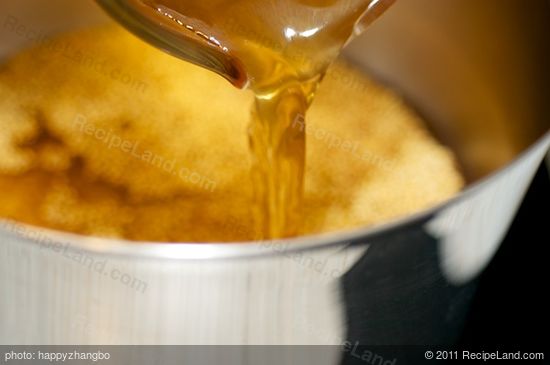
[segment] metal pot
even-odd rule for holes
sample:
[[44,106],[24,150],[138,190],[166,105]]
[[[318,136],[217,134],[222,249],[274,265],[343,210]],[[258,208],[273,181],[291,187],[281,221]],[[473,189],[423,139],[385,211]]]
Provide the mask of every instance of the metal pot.
[[[55,232],[6,221],[0,223],[0,344],[340,344],[344,342],[370,344],[451,344],[460,333],[476,281],[497,250],[536,171],[549,148],[550,44],[547,25],[550,18],[549,3],[544,0],[401,0],[380,20],[348,47],[345,57],[401,92],[429,122],[435,135],[455,150],[470,184],[461,194],[439,206],[387,224],[347,232],[280,241],[233,244],[141,244]],[[0,4],[0,58],[36,41],[30,34],[49,34],[107,20],[95,4],[68,0],[11,2]]]

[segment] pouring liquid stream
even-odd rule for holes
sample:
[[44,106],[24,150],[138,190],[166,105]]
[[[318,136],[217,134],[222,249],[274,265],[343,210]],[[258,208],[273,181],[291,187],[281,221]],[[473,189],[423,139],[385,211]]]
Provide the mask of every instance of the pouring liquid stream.
[[251,89],[255,95],[249,134],[249,141],[252,154],[252,176],[255,193],[253,205],[257,239],[265,239],[295,236],[302,221],[301,209],[303,196],[306,146],[305,116],[317,89],[327,69],[353,35],[380,15],[394,0],[183,0],[106,0],[99,2],[130,28],[153,43],[178,56],[222,75],[237,87]]

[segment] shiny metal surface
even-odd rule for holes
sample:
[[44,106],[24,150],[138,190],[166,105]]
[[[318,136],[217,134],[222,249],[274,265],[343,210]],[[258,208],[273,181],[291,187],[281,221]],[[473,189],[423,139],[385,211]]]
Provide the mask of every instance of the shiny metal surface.
[[[401,0],[365,34],[352,43],[345,56],[394,87],[429,120],[434,133],[454,149],[471,184],[462,194],[436,208],[378,226],[334,234],[271,242],[213,245],[173,244],[143,244],[78,236],[28,227],[8,222],[0,222],[0,292],[5,293],[0,303],[0,343],[95,344],[339,344],[346,339],[375,344],[449,343],[457,336],[475,286],[475,278],[490,261],[508,227],[535,172],[550,147],[550,81],[549,3],[543,0]],[[34,42],[6,29],[6,17],[15,17],[22,23],[48,34],[106,20],[91,3],[60,0],[49,2],[47,7],[40,1],[15,2],[10,0],[0,3],[0,58]]]

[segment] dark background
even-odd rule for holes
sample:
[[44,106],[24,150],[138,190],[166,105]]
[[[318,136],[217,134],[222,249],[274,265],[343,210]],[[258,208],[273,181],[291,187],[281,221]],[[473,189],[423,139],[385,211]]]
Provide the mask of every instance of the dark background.
[[[511,227],[497,254],[476,283],[459,287],[450,286],[440,272],[438,254],[434,246],[439,243],[415,225],[399,237],[391,237],[391,244],[372,245],[368,254],[346,276],[343,283],[348,321],[348,340],[361,346],[356,350],[343,351],[342,365],[367,364],[356,355],[368,350],[387,359],[399,359],[399,364],[463,363],[461,359],[438,360],[425,358],[426,351],[447,350],[523,352],[544,352],[548,355],[550,348],[550,301],[548,297],[550,289],[550,179],[547,167],[542,165],[529,189]],[[446,321],[450,305],[467,305],[471,298],[473,303],[467,313],[458,312],[453,321]],[[397,267],[401,274],[393,276],[391,285],[379,278],[389,277]],[[481,360],[463,360],[467,363],[488,363]],[[420,286],[413,285],[416,279],[420,279]],[[462,333],[457,344],[456,333]],[[400,265],[394,264],[397,256]]]
[[539,170],[511,227],[506,238],[493,261],[483,274],[460,342],[465,345],[502,345],[530,347],[543,344],[547,350],[550,346],[550,302],[548,298],[550,291],[550,180],[547,168],[544,163]]

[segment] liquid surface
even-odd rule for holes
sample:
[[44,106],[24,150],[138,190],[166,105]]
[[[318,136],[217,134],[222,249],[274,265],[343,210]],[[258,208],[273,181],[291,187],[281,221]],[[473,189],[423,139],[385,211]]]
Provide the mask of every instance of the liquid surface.
[[255,94],[255,98],[249,130],[249,141],[253,157],[252,176],[255,189],[255,219],[258,229],[264,238],[288,237],[296,235],[302,222],[303,189],[305,168],[306,135],[303,129],[293,127],[297,121],[303,121],[319,84],[327,69],[353,34],[357,22],[366,11],[373,0],[272,0],[268,1],[246,0],[125,0],[129,7],[154,23],[160,24],[163,28],[174,32],[187,42],[190,38],[197,46],[197,53],[208,48],[210,57],[221,58],[220,62],[230,63],[237,74],[228,76],[238,85],[246,80],[248,86]]
[[[253,223],[252,203],[255,194],[249,175],[251,164],[246,132],[253,95],[238,90],[217,75],[162,53],[117,26],[68,34],[22,53],[0,68],[0,189],[0,216],[44,227],[90,235],[125,238],[138,241],[179,242],[226,242],[258,239],[262,236]],[[303,211],[304,221],[297,234],[322,233],[376,224],[426,208],[449,198],[461,189],[463,180],[456,168],[453,155],[429,134],[418,117],[392,93],[346,65],[339,63],[330,68],[311,107],[307,127],[303,120],[296,120],[293,127],[306,133],[308,142]]]

